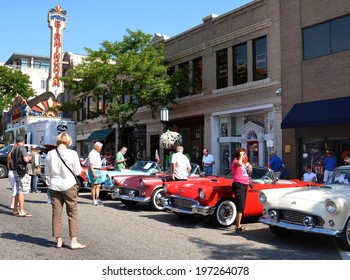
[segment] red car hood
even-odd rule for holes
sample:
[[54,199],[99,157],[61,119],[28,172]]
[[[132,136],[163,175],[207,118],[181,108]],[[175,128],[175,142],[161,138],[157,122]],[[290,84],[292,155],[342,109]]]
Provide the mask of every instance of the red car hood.
[[232,179],[225,178],[211,177],[203,177],[201,178],[197,178],[197,180],[179,181],[165,182],[164,184],[167,188],[167,196],[176,195],[192,199],[197,199],[199,195],[199,191],[202,190],[205,192],[207,198],[210,198],[212,193],[216,193],[215,190],[218,189],[227,188],[227,192],[232,190]]

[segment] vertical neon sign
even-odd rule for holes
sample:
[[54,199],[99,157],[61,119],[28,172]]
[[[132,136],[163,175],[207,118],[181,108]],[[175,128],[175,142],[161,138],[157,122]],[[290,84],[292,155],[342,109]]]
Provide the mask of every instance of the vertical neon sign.
[[48,84],[48,91],[53,93],[56,96],[64,91],[63,84],[61,80],[62,72],[62,57],[63,35],[63,31],[66,27],[67,19],[67,12],[60,7],[60,5],[58,5],[49,11],[48,16],[49,27],[51,28],[51,37],[50,74]]

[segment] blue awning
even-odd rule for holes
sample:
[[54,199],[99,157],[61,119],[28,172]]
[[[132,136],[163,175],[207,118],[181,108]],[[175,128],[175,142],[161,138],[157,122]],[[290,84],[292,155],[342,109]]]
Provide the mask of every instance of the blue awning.
[[84,141],[89,142],[94,142],[98,141],[103,142],[113,141],[115,138],[115,136],[113,132],[115,131],[115,128],[110,128],[112,129],[107,129],[95,131],[91,133],[89,137]]
[[283,120],[281,124],[281,129],[307,127],[320,126],[340,124],[350,124],[350,97],[345,97],[341,98],[337,98],[311,102],[299,103],[294,105],[286,116]]

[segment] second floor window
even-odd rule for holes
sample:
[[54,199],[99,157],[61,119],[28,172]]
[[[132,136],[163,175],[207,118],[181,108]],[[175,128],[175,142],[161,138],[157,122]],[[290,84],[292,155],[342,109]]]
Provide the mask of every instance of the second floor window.
[[267,38],[266,36],[253,40],[253,53],[254,61],[253,65],[254,69],[253,74],[254,81],[258,80],[265,79],[268,77],[268,70],[267,66],[268,62],[267,51]]
[[312,59],[313,58],[347,50],[350,50],[350,16],[340,18],[336,19],[320,24],[310,27],[303,29],[303,52],[304,60]]
[[227,53],[227,49],[224,49],[217,52],[216,63],[217,61],[217,89],[224,88],[228,86],[228,64]]
[[248,79],[248,75],[247,68],[248,68],[247,61],[247,43],[245,43],[240,45],[233,47],[233,66],[234,64],[233,71],[233,81],[234,85],[237,85],[247,83]]
[[193,94],[201,93],[202,91],[202,57],[193,60],[193,74],[192,72],[193,78]]

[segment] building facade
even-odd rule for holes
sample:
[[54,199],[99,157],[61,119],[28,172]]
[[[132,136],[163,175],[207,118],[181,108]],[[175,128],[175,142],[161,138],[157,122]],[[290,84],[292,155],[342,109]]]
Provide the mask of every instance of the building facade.
[[[281,84],[280,70],[279,13],[279,4],[272,1],[255,1],[221,16],[211,15],[204,18],[202,24],[165,41],[167,61],[176,69],[186,67],[190,69],[190,77],[194,86],[177,99],[178,105],[170,108],[170,127],[182,135],[185,149],[193,162],[201,163],[203,148],[208,148],[216,160],[214,174],[226,174],[230,169],[234,150],[241,146],[247,149],[250,160],[253,165],[267,165],[269,152],[273,149],[280,153],[282,146],[280,125],[281,117],[281,98],[279,91]],[[152,138],[152,131],[148,130],[148,138]]]
[[[193,82],[191,87],[178,94],[176,101],[177,105],[169,107],[170,120],[167,125],[169,129],[179,132],[182,136],[185,153],[189,154],[191,161],[201,164],[203,148],[208,148],[215,158],[214,174],[224,174],[229,172],[234,150],[241,146],[247,149],[252,165],[266,165],[269,159],[268,154],[272,150],[282,153],[282,136],[280,126],[282,116],[280,91],[281,85],[281,71],[279,2],[259,0],[253,2],[220,16],[210,15],[204,18],[202,24],[171,38],[156,33],[154,40],[165,44],[166,58],[172,72],[182,68],[189,70],[189,79]],[[164,129],[159,119],[153,120],[148,108],[141,108],[134,118],[140,121],[140,126],[132,128],[126,133],[124,145],[128,146],[130,155],[135,158],[139,156],[154,159],[156,149],[160,151],[160,157],[164,159],[164,152],[159,146],[159,138]],[[93,99],[86,98],[83,111],[77,113],[77,130],[81,153],[86,153],[94,140],[104,141],[107,133],[110,138],[117,139],[116,130],[111,132],[103,127],[103,120],[97,119],[86,122],[82,121],[91,108],[98,106]],[[96,129],[100,138],[96,138]],[[112,156],[115,151],[110,151]]]
[[343,158],[347,155],[350,148],[350,138],[349,134],[350,122],[350,85],[349,81],[350,73],[349,63],[350,59],[350,5],[348,0],[326,1],[296,0],[294,1],[281,1],[281,25],[282,105],[283,119],[282,124],[283,146],[283,159],[290,172],[292,177],[300,177],[306,165],[310,165],[317,171],[320,182],[322,181],[324,168],[323,161],[327,149],[334,152],[338,160],[338,165],[344,164]]

